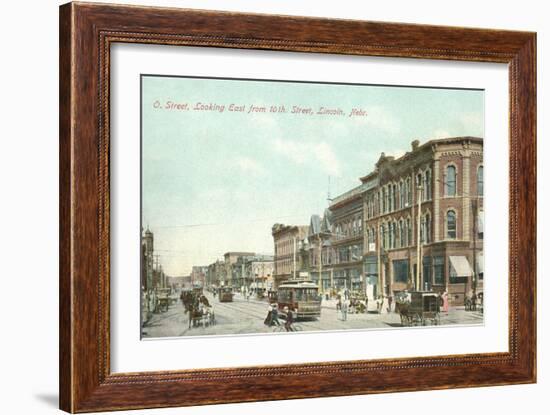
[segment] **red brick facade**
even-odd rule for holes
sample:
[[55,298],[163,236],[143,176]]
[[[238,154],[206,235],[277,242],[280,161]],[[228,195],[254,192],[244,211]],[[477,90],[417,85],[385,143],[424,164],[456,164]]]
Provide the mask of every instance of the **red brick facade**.
[[[483,164],[483,140],[475,137],[459,137],[430,141],[420,146],[414,141],[412,151],[397,159],[381,155],[374,172],[362,178],[363,183],[370,185],[364,196],[365,226],[364,252],[365,274],[378,279],[378,293],[388,295],[404,289],[422,288],[448,292],[451,303],[462,304],[465,295],[475,288],[478,292],[482,290],[481,265],[473,262],[483,250],[482,230],[479,218],[483,216],[483,199],[481,188],[483,181],[482,169],[478,175],[478,170]],[[416,287],[418,256],[418,197],[421,191],[421,250],[420,287]],[[478,218],[476,224],[476,235],[474,236],[474,218]]]

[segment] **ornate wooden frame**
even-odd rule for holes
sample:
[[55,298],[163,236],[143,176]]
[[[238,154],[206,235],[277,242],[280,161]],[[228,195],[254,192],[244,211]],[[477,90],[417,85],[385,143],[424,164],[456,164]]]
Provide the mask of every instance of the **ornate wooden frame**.
[[[60,7],[60,408],[70,412],[81,412],[327,396],[525,383],[536,381],[536,33],[357,21],[96,4],[70,3]],[[274,366],[137,373],[110,373],[109,296],[109,71],[110,45],[116,42],[182,45],[360,55],[507,63],[509,67],[510,137],[510,190],[509,352],[414,358],[298,364]]]

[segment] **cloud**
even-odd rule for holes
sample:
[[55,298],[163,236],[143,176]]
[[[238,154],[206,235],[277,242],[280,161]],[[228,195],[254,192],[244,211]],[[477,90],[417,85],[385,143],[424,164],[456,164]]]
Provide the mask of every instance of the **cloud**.
[[359,124],[363,124],[388,133],[393,134],[398,134],[401,130],[400,120],[396,117],[389,111],[385,108],[381,106],[374,106],[367,108],[368,117],[354,117],[354,122]]
[[301,165],[311,164],[322,168],[325,173],[334,176],[340,176],[340,163],[331,146],[325,142],[311,143],[305,142],[298,142],[289,140],[275,139],[273,142],[273,148],[275,152],[284,156],[296,164]]
[[451,133],[446,130],[440,129],[436,129],[428,138],[428,140],[437,139],[448,138],[453,136]]
[[459,116],[459,121],[462,125],[462,128],[469,134],[474,135],[478,135],[482,136],[484,131],[484,123],[483,112],[478,111],[476,112],[465,112]]
[[241,156],[234,161],[234,165],[238,168],[244,173],[248,174],[261,175],[265,174],[267,170],[265,169],[263,165],[256,160],[247,157]]

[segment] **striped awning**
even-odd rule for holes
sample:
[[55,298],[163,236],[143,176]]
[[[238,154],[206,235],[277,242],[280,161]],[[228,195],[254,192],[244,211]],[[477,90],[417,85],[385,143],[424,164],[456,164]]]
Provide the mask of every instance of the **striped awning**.
[[469,263],[467,258],[464,256],[449,256],[451,267],[451,273],[458,277],[471,276],[473,275],[473,271]]

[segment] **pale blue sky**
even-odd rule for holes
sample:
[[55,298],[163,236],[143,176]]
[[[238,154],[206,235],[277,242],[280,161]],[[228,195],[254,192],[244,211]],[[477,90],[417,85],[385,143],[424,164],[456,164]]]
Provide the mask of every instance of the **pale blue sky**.
[[[228,251],[249,251],[273,253],[271,227],[275,222],[308,225],[310,214],[323,212],[327,205],[328,178],[331,178],[331,195],[335,196],[359,184],[359,177],[371,172],[381,152],[398,156],[410,148],[411,140],[418,139],[423,142],[436,138],[467,135],[484,137],[484,91],[377,86],[157,77],[143,76],[142,82],[142,220],[155,234],[155,247],[161,256],[161,262],[169,275],[187,275],[192,265],[208,265]],[[189,104],[191,109],[199,102],[225,105],[224,112],[168,110],[154,107],[156,102],[163,108],[168,101]],[[253,114],[228,112],[231,103],[238,105],[274,105],[284,105],[288,113],[259,113]],[[313,108],[316,113],[321,106],[343,109],[343,116],[297,115],[289,113],[293,105]],[[367,110],[368,117],[347,117],[353,107]]]

